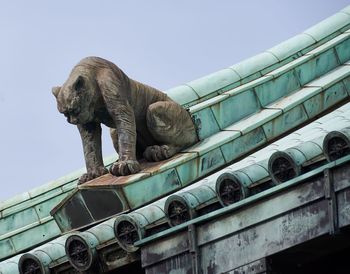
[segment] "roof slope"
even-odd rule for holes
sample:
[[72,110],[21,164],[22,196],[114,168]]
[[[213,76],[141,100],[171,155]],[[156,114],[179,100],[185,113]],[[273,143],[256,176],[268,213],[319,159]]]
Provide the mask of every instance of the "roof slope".
[[[221,90],[221,94],[189,107],[190,112],[198,131],[200,142],[176,155],[172,159],[156,163],[143,163],[141,172],[134,175],[116,178],[110,175],[103,176],[80,186],[77,191],[72,194],[55,208],[52,213],[62,231],[80,228],[102,220],[116,214],[137,208],[144,205],[180,188],[184,187],[262,146],[312,119],[349,100],[348,79],[350,75],[350,53],[347,49],[350,44],[350,32],[346,31],[303,55],[253,81],[225,91]],[[93,196],[102,195],[102,190],[105,196],[109,192],[113,192],[110,199],[111,203],[119,203],[112,211],[101,212],[96,206],[96,201],[87,195]],[[75,214],[72,210],[73,204],[79,207],[79,211],[84,212],[85,217]]]
[[[303,176],[308,178],[328,167],[326,159],[333,160],[329,157],[331,150],[323,143],[331,141],[327,136],[344,136],[348,147],[346,154],[350,154],[350,103],[347,104],[285,137],[225,168],[177,192],[127,214],[116,216],[83,232],[73,232],[66,242],[66,250],[75,254],[74,258],[64,253],[53,250],[50,246],[65,242],[67,235],[62,236],[51,242],[37,248],[23,256],[19,265],[24,269],[24,259],[35,260],[40,268],[53,270],[69,260],[78,269],[82,271],[90,268],[97,259],[98,253],[103,251],[107,246],[116,245],[133,255],[139,248],[138,243],[142,245],[175,232],[184,228],[192,218],[194,223],[202,219],[219,214],[216,209],[229,206],[235,204],[235,209],[278,192],[285,188],[301,182]],[[300,166],[300,171],[285,179],[286,183],[274,182],[273,175],[269,164],[276,154],[282,152],[288,152],[292,159],[288,164]],[[74,249],[78,242],[86,247],[80,252]],[[221,184],[226,188],[227,195],[223,195]],[[75,261],[82,256],[85,258],[83,263]],[[297,159],[296,155],[302,155],[303,160]],[[348,155],[342,161],[350,161]],[[343,157],[339,150],[337,157]],[[300,154],[292,154],[296,151]],[[105,257],[99,254],[99,258]],[[40,252],[48,255],[43,256]]]
[[[138,207],[165,194],[185,186],[257,148],[268,143],[275,138],[347,100],[350,95],[350,51],[350,6],[302,33],[258,55],[233,66],[167,91],[168,95],[190,110],[199,131],[200,143],[188,149],[184,153],[160,166],[152,167],[138,175],[130,176],[124,182],[124,192],[129,205],[133,208]],[[12,256],[56,237],[60,235],[60,229],[48,213],[57,203],[69,195],[76,186],[77,178],[82,174],[82,170],[4,202],[0,202],[0,259]],[[154,193],[146,192],[142,195],[133,194],[140,191],[140,185],[133,182],[143,182],[146,190],[156,178],[161,178],[173,172],[178,183],[165,189],[157,189]],[[104,161],[107,165],[113,162],[117,157],[113,157]],[[144,179],[151,176],[152,180]]]

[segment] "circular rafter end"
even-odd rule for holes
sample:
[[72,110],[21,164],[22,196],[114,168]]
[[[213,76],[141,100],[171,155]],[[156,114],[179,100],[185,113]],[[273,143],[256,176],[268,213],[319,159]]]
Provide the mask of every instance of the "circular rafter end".
[[227,206],[242,200],[248,196],[249,192],[248,188],[241,182],[240,181],[238,177],[231,173],[223,173],[217,178],[216,185],[216,192],[219,200],[222,206]]
[[182,196],[178,195],[172,195],[166,200],[165,204],[164,209],[169,225],[172,227],[179,225],[188,221],[196,217],[196,215],[197,215],[195,211]]
[[268,166],[268,170],[271,178],[274,184],[279,184],[285,182],[294,178],[300,175],[301,173],[301,166],[297,164],[296,163],[294,159],[287,153],[282,151],[278,151],[274,153],[273,153],[269,159]]
[[18,269],[20,274],[43,274],[48,273],[45,268],[37,257],[31,254],[28,253],[21,256],[18,263]]
[[91,249],[85,239],[78,235],[72,235],[67,238],[65,245],[65,249],[67,257],[70,263],[76,270],[81,271],[86,271],[90,269],[94,263],[95,258],[95,254],[94,250]]
[[114,231],[116,239],[118,243],[125,251],[130,252],[136,252],[139,248],[133,244],[144,237],[144,230],[140,228],[139,224],[132,218],[127,215],[121,215],[116,218],[116,219],[114,223]]
[[327,134],[324,139],[323,144],[323,151],[328,162],[331,162],[350,154],[350,129],[347,129],[349,130],[343,132],[339,131],[332,131]]

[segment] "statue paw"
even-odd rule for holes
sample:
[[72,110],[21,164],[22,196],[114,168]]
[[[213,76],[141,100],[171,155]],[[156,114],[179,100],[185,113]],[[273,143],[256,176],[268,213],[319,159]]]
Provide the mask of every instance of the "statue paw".
[[167,145],[163,145],[159,146],[157,145],[153,145],[155,146],[151,146],[147,147],[143,154],[144,158],[148,161],[152,161],[156,162],[164,160],[169,158],[175,154],[173,150]]
[[113,164],[110,169],[110,173],[116,176],[124,176],[137,173],[138,172],[141,170],[140,164],[135,160],[126,160],[122,161],[118,161]]
[[79,179],[79,180],[78,184],[82,184],[96,178],[108,173],[108,170],[104,167],[99,167],[94,170],[90,172],[83,174]]

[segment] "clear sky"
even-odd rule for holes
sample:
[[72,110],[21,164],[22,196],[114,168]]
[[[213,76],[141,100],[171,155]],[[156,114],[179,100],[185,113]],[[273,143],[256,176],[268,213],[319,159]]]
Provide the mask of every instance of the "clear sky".
[[[263,51],[301,32],[350,4],[344,0],[219,0],[187,0],[167,1],[163,0],[133,1],[110,0],[100,1],[65,0],[57,1],[12,1],[1,1],[0,8],[0,114],[1,119],[0,138],[0,201],[48,182],[84,166],[84,161],[79,133],[75,126],[68,124],[63,116],[57,112],[55,99],[51,93],[51,87],[63,83],[74,65],[82,58],[88,56],[98,56],[111,60],[126,72],[129,77],[148,84],[162,90],[168,89],[229,66]],[[104,128],[103,147],[105,157],[114,153],[107,128]]]

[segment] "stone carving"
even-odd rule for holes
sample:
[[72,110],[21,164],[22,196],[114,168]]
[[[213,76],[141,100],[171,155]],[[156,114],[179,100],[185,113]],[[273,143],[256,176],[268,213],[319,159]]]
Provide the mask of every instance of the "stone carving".
[[79,183],[83,183],[104,174],[108,173],[103,163],[101,147],[101,123],[111,128],[111,135],[114,146],[119,155],[119,160],[114,163],[110,169],[111,174],[118,176],[123,176],[140,172],[140,165],[138,161],[142,156],[149,161],[160,161],[171,157],[182,149],[193,144],[198,140],[195,128],[189,113],[165,94],[156,89],[131,79],[113,63],[98,57],[89,57],[82,60],[74,67],[67,80],[62,87],[54,87],[52,91],[56,98],[58,110],[66,116],[69,123],[77,125],[82,140],[87,172],[80,178]]

